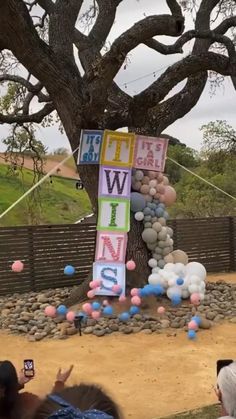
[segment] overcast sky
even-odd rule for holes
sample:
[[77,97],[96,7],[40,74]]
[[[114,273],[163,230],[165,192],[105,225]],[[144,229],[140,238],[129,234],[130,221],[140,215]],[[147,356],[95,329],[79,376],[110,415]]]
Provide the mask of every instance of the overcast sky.
[[[178,138],[189,146],[198,149],[200,148],[202,140],[202,135],[198,128],[210,121],[220,119],[225,119],[236,129],[235,105],[236,97],[236,93],[230,79],[227,79],[224,84],[224,88],[218,90],[216,94],[212,98],[210,94],[210,86],[208,83],[200,100],[195,108],[183,118],[177,121],[168,128],[166,132]],[[163,70],[171,64],[180,59],[181,55],[175,55],[163,56],[155,52],[144,46],[140,46],[136,50],[132,51],[129,57],[130,63],[126,69],[122,68],[117,77],[118,84],[130,94],[135,94],[147,87],[154,79],[154,73],[160,75]],[[121,33],[146,15],[150,15],[164,13],[169,13],[164,0],[124,0],[121,4],[118,9],[116,20],[109,39],[112,41]],[[65,147],[69,148],[69,144],[67,138],[59,133],[56,127],[52,127],[47,129],[39,128],[40,136],[50,151],[59,147]],[[0,127],[0,150],[3,151],[2,138],[7,135],[8,129],[6,125]],[[170,43],[174,42],[174,38],[160,37],[160,40]],[[189,17],[186,22],[187,29],[190,29],[193,25]],[[190,49],[190,43],[185,48],[184,54],[187,54]],[[133,81],[136,79],[142,77],[141,80]],[[181,87],[179,85],[175,92]],[[144,76],[152,73],[145,78]]]

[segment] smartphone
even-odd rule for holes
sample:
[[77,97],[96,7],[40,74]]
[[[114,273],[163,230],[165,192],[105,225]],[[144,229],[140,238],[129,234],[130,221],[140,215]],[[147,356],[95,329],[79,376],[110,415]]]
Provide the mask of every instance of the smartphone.
[[223,360],[218,360],[217,363],[217,377],[219,373],[222,368],[229,365],[233,362],[235,362],[231,359],[227,359]]
[[35,373],[34,366],[34,361],[31,359],[26,359],[28,360],[24,360],[24,373],[25,377],[30,378],[34,377]]

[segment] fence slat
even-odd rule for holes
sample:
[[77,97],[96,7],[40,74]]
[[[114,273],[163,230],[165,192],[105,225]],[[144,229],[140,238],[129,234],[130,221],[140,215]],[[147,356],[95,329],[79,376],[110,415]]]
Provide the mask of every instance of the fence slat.
[[[38,291],[46,288],[78,285],[87,277],[94,259],[96,232],[96,223],[82,223],[78,224],[7,227],[0,228],[0,295],[12,293],[28,292],[32,290]],[[215,272],[236,270],[236,217],[208,218],[176,220],[169,220],[168,225],[174,229],[174,243],[175,249],[181,249],[187,252],[190,261],[198,261],[204,264],[208,272]],[[11,272],[11,265],[14,260],[22,260],[25,265],[24,271],[18,274]],[[64,272],[64,266],[71,263],[76,269],[76,274],[72,277],[65,277]]]

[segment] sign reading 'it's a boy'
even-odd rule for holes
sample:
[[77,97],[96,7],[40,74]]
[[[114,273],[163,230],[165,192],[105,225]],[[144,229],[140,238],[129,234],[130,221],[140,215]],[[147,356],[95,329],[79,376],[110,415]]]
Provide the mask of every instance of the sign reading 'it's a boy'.
[[128,133],[109,131],[98,131],[86,130],[81,132],[80,147],[80,151],[78,159],[78,164],[100,164],[99,175],[98,206],[97,240],[96,245],[95,262],[93,266],[93,280],[101,280],[101,286],[96,291],[96,295],[102,295],[113,296],[118,295],[113,289],[114,285],[119,285],[122,294],[125,294],[125,273],[126,275],[125,265],[127,242],[127,234],[130,228],[130,204],[131,182],[131,171],[132,167],[160,172],[164,171],[165,162],[168,142],[166,139],[141,136],[136,136],[132,133]]

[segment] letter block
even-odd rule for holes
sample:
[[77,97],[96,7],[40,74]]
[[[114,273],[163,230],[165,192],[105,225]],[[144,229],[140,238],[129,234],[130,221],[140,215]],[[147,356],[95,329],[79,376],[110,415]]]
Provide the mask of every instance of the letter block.
[[131,186],[131,169],[126,169],[115,167],[100,166],[99,181],[99,191],[98,196],[108,196],[124,198],[130,198]]
[[100,164],[110,166],[123,167],[127,167],[131,168],[133,164],[134,150],[135,134],[129,133],[118,132],[106,130],[105,129],[104,133],[101,152]]
[[127,240],[127,233],[119,233],[107,232],[100,231],[97,233],[96,252],[95,261],[106,262],[125,263],[126,254]]
[[111,197],[109,198],[99,198],[98,201],[99,208],[98,215],[98,219],[97,230],[107,231],[122,232],[128,232],[130,228],[130,200],[126,199],[116,198]]
[[142,136],[137,136],[136,138],[134,158],[134,167],[140,169],[160,172],[164,172],[166,156],[168,144],[168,140],[163,138],[159,138]]
[[80,146],[78,158],[78,164],[99,164],[100,156],[100,152],[102,141],[103,135],[103,131],[86,130],[82,130],[81,133],[80,142]]
[[[95,262],[93,265],[93,280],[101,280],[102,282],[101,286],[96,291],[96,295],[108,296],[112,296],[125,295],[126,276],[125,278],[126,271],[125,268],[125,264],[115,263],[116,264],[110,263],[103,263]],[[118,294],[113,291],[112,288],[115,285],[120,285],[122,292]]]

